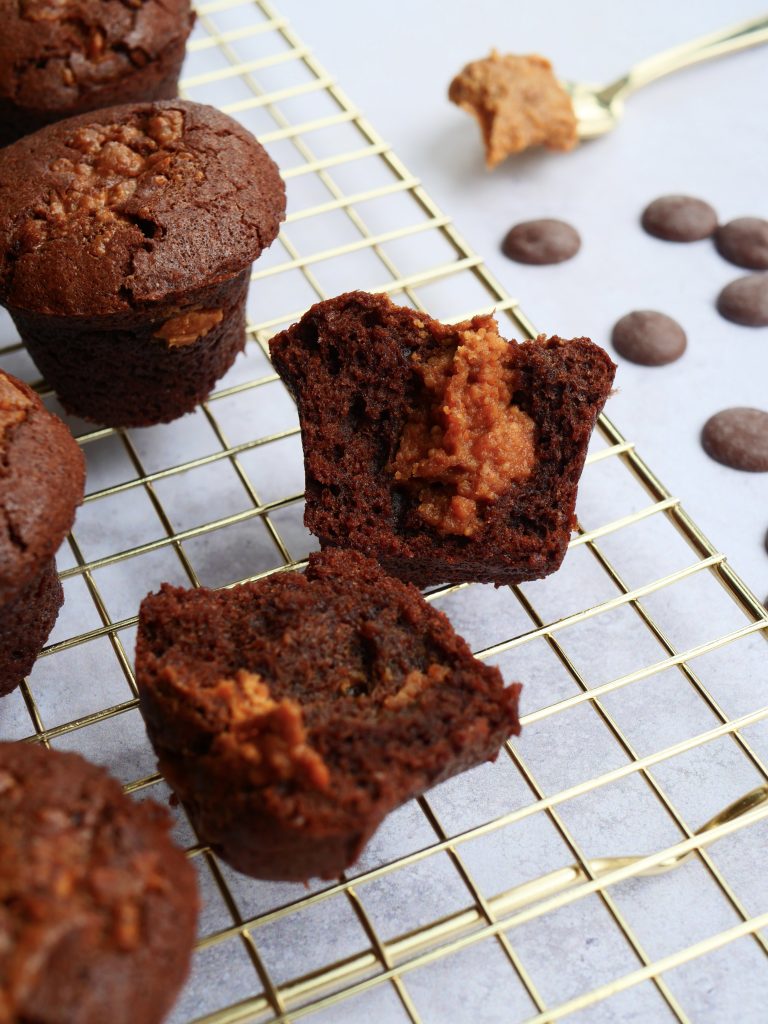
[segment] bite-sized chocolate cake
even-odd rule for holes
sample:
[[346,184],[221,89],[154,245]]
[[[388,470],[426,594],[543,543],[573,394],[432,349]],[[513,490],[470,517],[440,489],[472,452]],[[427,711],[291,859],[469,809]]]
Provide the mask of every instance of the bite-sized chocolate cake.
[[487,315],[456,325],[444,325],[419,312],[393,305],[386,296],[354,292],[314,305],[297,324],[275,337],[270,344],[274,365],[297,400],[303,440],[306,482],[305,524],[326,546],[350,546],[376,558],[390,573],[423,586],[445,582],[476,581],[512,584],[545,576],[560,567],[573,526],[576,491],[593,425],[611,389],[615,366],[604,351],[588,339],[540,338],[519,344],[499,337],[496,321]]
[[47,411],[35,393],[23,382],[0,370],[0,696],[11,692],[30,671],[53,626],[63,599],[63,592],[56,570],[55,553],[73,523],[76,506],[82,501],[85,475],[83,454],[63,422]]
[[505,689],[499,669],[478,662],[444,615],[429,605],[415,588],[386,576],[375,562],[351,551],[338,550],[312,555],[306,573],[282,573],[228,590],[184,590],[166,585],[141,605],[136,661],[141,707],[161,771],[183,802],[201,839],[240,871],[262,878],[304,880],[312,876],[333,877],[354,861],[387,812],[441,780],[495,756],[506,737],[519,731],[517,683]]
[[285,208],[284,187],[277,168],[255,138],[237,122],[211,107],[178,100],[114,107],[54,124],[0,151],[0,302],[8,308],[36,365],[71,413],[112,426],[146,425],[175,419],[205,398],[245,344],[245,303],[251,264],[276,236]]
[[185,44],[194,22],[189,0],[0,0],[0,147],[55,121],[117,103],[170,99],[177,95],[178,78],[185,53]]
[[152,801],[133,802],[106,772],[73,753],[52,752],[34,743],[1,743],[0,748],[0,1021],[16,1024],[158,1024],[169,1009],[187,973],[194,940],[198,901],[195,872],[182,851],[170,841],[168,812]]

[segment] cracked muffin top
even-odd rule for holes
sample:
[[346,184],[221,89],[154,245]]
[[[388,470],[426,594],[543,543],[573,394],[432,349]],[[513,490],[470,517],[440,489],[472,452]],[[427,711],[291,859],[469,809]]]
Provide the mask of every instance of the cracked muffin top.
[[188,0],[0,0],[0,96],[11,99],[20,106],[45,110],[76,109],[82,97],[147,66],[170,48],[184,43],[195,21]]
[[236,121],[212,107],[179,100],[107,108],[56,123],[0,151],[0,301],[9,308],[47,314],[92,316],[125,312],[151,304],[170,304],[197,289],[224,281],[244,270],[276,236],[285,210],[285,189],[276,166],[254,137]]
[[76,754],[27,743],[0,743],[0,894],[0,924],[3,941],[0,945],[0,1019],[7,1024],[24,1021],[111,1024],[159,1024],[186,975],[194,940],[198,901],[195,869],[170,837],[171,816],[153,800],[135,801],[125,794],[117,780]]
[[72,524],[76,507],[82,501],[85,474],[82,451],[63,422],[47,411],[35,393],[23,382],[0,369],[0,608],[10,600],[42,567],[55,553]]

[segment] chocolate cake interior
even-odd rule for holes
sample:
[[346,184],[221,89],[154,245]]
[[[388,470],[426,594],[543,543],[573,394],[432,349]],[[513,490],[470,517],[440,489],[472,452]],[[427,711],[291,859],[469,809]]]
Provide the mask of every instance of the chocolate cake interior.
[[416,311],[395,306],[386,297],[357,292],[313,306],[298,323],[272,340],[271,351],[276,367],[298,401],[304,448],[307,502],[305,522],[325,546],[349,545],[377,558],[388,571],[421,585],[468,580],[509,584],[546,575],[560,565],[570,535],[577,485],[595,419],[609,393],[615,367],[605,352],[587,339],[542,338],[522,343],[501,339],[495,319],[486,315],[458,325],[444,325]]

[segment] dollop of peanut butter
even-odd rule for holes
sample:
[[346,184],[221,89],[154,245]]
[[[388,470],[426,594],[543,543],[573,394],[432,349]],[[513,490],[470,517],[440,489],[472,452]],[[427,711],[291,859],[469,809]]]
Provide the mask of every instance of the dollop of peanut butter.
[[230,729],[219,734],[215,743],[224,747],[235,748],[252,763],[251,780],[257,785],[265,785],[294,779],[317,789],[326,789],[330,782],[330,772],[320,754],[308,744],[301,705],[290,698],[274,699],[268,686],[258,674],[239,669],[232,678],[221,679],[211,692],[211,696],[225,704],[229,712]]
[[389,710],[400,710],[415,702],[429,688],[440,685],[449,676],[449,668],[432,662],[425,673],[419,670],[413,670],[407,674],[403,683],[399,690],[384,699],[383,706]]
[[4,450],[10,430],[25,420],[33,400],[10,381],[4,374],[0,371],[0,453]]
[[[120,224],[135,223],[124,211],[125,204],[135,193],[140,182],[151,179],[155,187],[163,188],[178,175],[194,156],[182,146],[184,119],[181,110],[168,109],[158,113],[136,113],[126,123],[94,124],[78,128],[66,141],[72,156],[56,158],[49,168],[58,175],[58,183],[32,211],[17,231],[15,243],[22,255],[63,237],[73,236],[83,240],[93,255],[103,256]],[[159,226],[147,222],[141,229],[154,232]]]
[[154,337],[164,339],[170,347],[184,346],[191,344],[207,334],[222,321],[224,315],[222,308],[205,310],[195,310],[180,314],[169,319],[154,333]]
[[493,50],[489,57],[469,64],[451,81],[448,98],[477,119],[483,135],[487,168],[492,169],[508,156],[532,146],[542,145],[555,150],[571,150],[578,142],[576,118],[570,98],[555,76],[550,62],[539,55],[503,55]]
[[528,478],[535,464],[535,425],[529,416],[511,403],[517,376],[510,364],[510,345],[499,336],[494,320],[487,318],[457,330],[456,345],[446,344],[445,349],[423,359],[417,351],[412,357],[412,367],[421,383],[421,392],[411,418],[406,422],[392,468],[394,479],[418,497],[418,513],[425,523],[444,535],[473,536],[482,526],[482,507],[493,503],[508,490],[512,482]]

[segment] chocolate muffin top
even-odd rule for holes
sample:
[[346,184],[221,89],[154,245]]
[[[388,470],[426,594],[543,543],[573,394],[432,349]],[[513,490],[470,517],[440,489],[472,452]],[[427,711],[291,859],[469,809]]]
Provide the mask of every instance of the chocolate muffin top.
[[82,501],[85,472],[82,451],[62,421],[47,411],[35,393],[23,382],[0,370],[0,608],[24,585],[33,578],[47,560],[53,556],[72,524],[76,507]]
[[169,304],[195,290],[227,279],[244,270],[276,236],[285,210],[285,190],[276,166],[254,137],[237,122],[212,107],[179,100],[107,108],[53,124],[0,151],[0,302],[11,308],[46,314],[94,316],[131,311],[136,305]]
[[197,902],[195,872],[182,851],[170,842],[168,813],[153,801],[133,802],[106,772],[78,756],[25,743],[1,743],[0,754],[0,1004],[2,1021],[85,1024],[155,1024],[162,1019],[186,975],[194,939]]
[[16,105],[41,110],[77,110],[89,95],[149,64],[168,48],[187,39],[194,21],[189,0],[0,0],[0,96],[12,99]]

